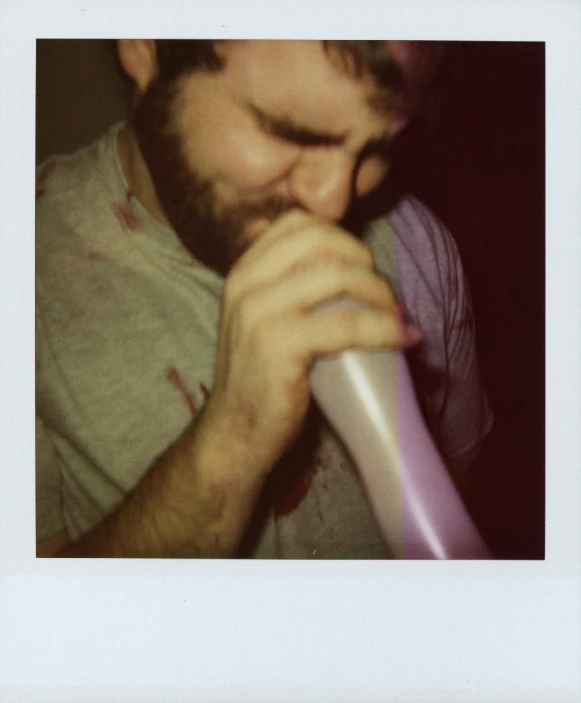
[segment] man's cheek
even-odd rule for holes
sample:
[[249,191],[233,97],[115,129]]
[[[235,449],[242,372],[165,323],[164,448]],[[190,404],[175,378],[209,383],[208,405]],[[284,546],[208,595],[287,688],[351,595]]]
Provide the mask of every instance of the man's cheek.
[[355,191],[358,197],[362,197],[370,193],[381,184],[388,172],[389,167],[385,160],[379,156],[370,158],[363,163],[357,174],[355,185]]
[[269,190],[286,178],[297,158],[297,149],[292,145],[287,144],[280,140],[256,133],[250,133],[246,130],[231,129],[225,133],[220,148],[216,153],[216,174],[224,181],[228,182],[240,191],[241,196],[247,196],[260,195],[264,190]]

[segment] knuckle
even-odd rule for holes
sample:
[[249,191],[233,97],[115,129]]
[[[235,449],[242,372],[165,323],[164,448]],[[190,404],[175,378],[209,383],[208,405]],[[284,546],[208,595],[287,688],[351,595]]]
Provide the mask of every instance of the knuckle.
[[341,287],[349,285],[349,281],[353,278],[353,270],[349,263],[339,259],[334,259],[324,258],[321,260],[316,260],[311,263],[312,275],[321,278],[326,278],[331,282]]
[[309,214],[300,208],[292,208],[280,216],[268,227],[269,236],[278,236],[288,232],[288,231],[304,227],[310,220]]
[[332,242],[329,236],[329,229],[324,224],[313,222],[309,226],[304,228],[301,233],[304,239],[306,244],[310,249],[315,251],[322,250],[324,251],[328,249]]
[[340,230],[327,225],[320,227],[314,228],[307,233],[309,237],[308,242],[311,254],[315,257],[325,260],[339,260],[344,256],[345,244],[341,241],[343,236]]

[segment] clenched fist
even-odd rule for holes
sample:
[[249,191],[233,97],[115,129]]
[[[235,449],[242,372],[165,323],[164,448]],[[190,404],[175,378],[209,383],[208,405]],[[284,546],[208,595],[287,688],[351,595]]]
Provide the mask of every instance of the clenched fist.
[[[333,224],[299,210],[294,210],[280,217],[264,231],[238,261],[225,281],[222,303],[213,394],[208,402],[204,422],[215,438],[220,438],[237,457],[236,467],[246,472],[248,480],[262,481],[285,450],[300,432],[309,404],[309,370],[317,356],[337,353],[350,348],[405,348],[419,340],[419,330],[404,323],[388,282],[376,273],[371,251],[352,235]],[[364,306],[320,308],[322,304],[342,296],[348,296]]]

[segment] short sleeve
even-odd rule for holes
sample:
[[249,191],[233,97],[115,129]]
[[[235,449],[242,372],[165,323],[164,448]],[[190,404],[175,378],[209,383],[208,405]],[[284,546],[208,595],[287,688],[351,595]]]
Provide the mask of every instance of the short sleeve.
[[414,198],[404,198],[388,216],[375,223],[370,231],[368,240],[375,255],[377,267],[392,283],[409,319],[422,329],[423,340],[408,355],[418,394],[430,429],[446,459],[453,460],[474,452],[492,427],[493,418],[481,380],[476,348],[475,326],[470,293],[456,244],[451,234],[439,219],[425,206]]
[[446,338],[448,378],[446,408],[442,425],[443,441],[446,446],[450,447],[449,456],[455,458],[468,453],[490,432],[493,424],[493,416],[482,385],[476,347],[476,328],[470,292],[458,253],[454,248],[453,269],[450,273],[446,322]]
[[53,536],[66,528],[62,504],[62,483],[59,459],[54,447],[50,432],[41,419],[37,416],[36,421],[36,538],[38,542]]

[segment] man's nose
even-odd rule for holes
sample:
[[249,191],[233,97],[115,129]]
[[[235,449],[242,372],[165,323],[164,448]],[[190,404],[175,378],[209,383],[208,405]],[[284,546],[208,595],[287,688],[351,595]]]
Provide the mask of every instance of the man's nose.
[[347,212],[353,196],[353,165],[351,160],[342,153],[335,153],[331,150],[321,149],[319,154],[305,154],[290,174],[289,183],[292,198],[301,206],[311,213],[332,221],[337,222],[341,220]]

